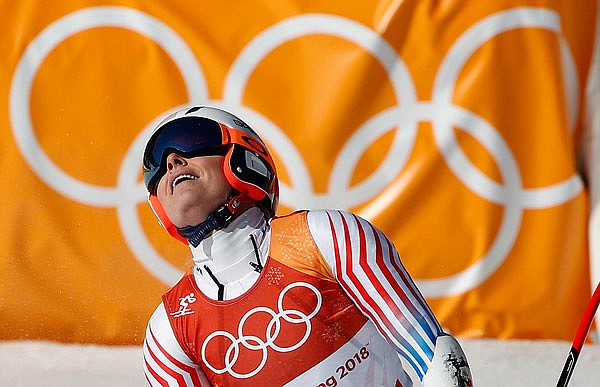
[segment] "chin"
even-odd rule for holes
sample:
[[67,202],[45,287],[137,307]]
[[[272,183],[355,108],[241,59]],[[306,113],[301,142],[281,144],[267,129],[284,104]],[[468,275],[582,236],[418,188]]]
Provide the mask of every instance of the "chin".
[[209,214],[205,213],[206,212],[196,213],[188,210],[183,213],[178,217],[179,221],[173,223],[179,226],[177,227],[195,226],[201,223],[206,220]]

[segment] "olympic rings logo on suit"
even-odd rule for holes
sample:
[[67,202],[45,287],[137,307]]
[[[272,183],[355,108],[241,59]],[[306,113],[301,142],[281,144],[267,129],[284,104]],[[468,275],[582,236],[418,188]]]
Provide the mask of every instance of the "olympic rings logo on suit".
[[[250,310],[240,319],[237,331],[237,337],[226,331],[216,331],[212,333],[204,340],[201,351],[204,364],[211,370],[218,374],[228,373],[232,376],[239,379],[250,378],[262,370],[268,359],[268,349],[282,353],[291,352],[302,346],[308,339],[312,330],[311,320],[320,310],[322,303],[322,296],[316,287],[306,282],[296,282],[288,285],[282,290],[278,298],[277,312],[267,307],[256,307]],[[300,287],[308,289],[316,295],[316,304],[314,308],[308,315],[301,311],[293,309],[285,309],[283,305],[284,297],[289,290],[296,287]],[[284,347],[274,344],[281,332],[281,319],[292,324],[305,324],[305,333],[295,344]],[[223,337],[232,342],[224,353],[224,368],[216,368],[207,360],[206,351],[210,342],[219,337]],[[246,373],[238,373],[233,369],[240,356],[240,345],[249,350],[261,352],[261,360],[254,370]],[[264,331],[264,336],[244,333],[244,325],[248,319],[258,313],[266,313],[272,316]]]
[[[162,258],[150,244],[141,226],[135,205],[146,200],[143,184],[136,181],[139,172],[142,149],[159,117],[148,124],[131,145],[121,165],[117,187],[109,188],[92,185],[75,179],[56,166],[38,143],[31,122],[29,101],[33,79],[45,56],[63,40],[86,29],[109,26],[132,30],[152,39],[173,59],[184,80],[191,103],[203,103],[230,109],[245,118],[273,148],[289,173],[290,185],[280,184],[280,202],[292,208],[350,208],[373,200],[360,214],[367,217],[390,204],[399,188],[390,185],[405,166],[414,144],[419,122],[431,122],[436,144],[450,169],[462,183],[479,196],[495,204],[504,206],[505,210],[496,238],[482,257],[461,272],[446,277],[416,281],[426,298],[460,294],[476,287],[498,269],[512,248],[520,229],[523,210],[555,206],[569,201],[581,192],[583,184],[577,173],[557,184],[533,188],[523,188],[518,164],[511,150],[494,126],[473,112],[452,103],[452,96],[460,70],[481,45],[506,31],[522,28],[536,28],[555,32],[560,44],[568,106],[570,128],[574,129],[579,107],[578,75],[572,55],[562,33],[558,14],[550,9],[530,7],[513,8],[490,15],[471,26],[458,38],[441,63],[434,81],[431,101],[418,101],[413,80],[402,59],[385,39],[369,28],[353,20],[326,14],[308,14],[287,18],[261,32],[240,52],[225,78],[223,100],[210,100],[203,71],[192,51],[176,32],[155,17],[128,7],[90,7],[71,13],[48,26],[29,44],[16,68],[11,85],[9,107],[12,130],[19,148],[32,170],[49,186],[70,199],[93,206],[117,208],[121,231],[129,247],[139,261],[154,275],[167,284],[172,284],[182,275],[181,271]],[[254,68],[273,50],[286,42],[311,34],[327,34],[355,43],[375,57],[386,71],[393,87],[397,105],[381,112],[364,123],[345,143],[333,166],[326,194],[315,193],[305,163],[295,146],[285,133],[266,117],[242,104],[243,91]],[[501,173],[503,185],[489,178],[471,163],[458,144],[452,127],[466,131],[483,145],[493,157]],[[351,178],[361,156],[371,144],[393,127],[397,128],[388,154],[371,176],[351,187]],[[377,197],[385,188],[390,192]]]

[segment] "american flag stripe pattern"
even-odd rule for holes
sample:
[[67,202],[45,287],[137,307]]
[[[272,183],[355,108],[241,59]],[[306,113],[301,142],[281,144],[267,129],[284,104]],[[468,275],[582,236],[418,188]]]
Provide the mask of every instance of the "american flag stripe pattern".
[[[441,327],[405,269],[395,248],[386,236],[367,221],[346,211],[323,210],[329,230],[324,236],[322,225],[313,235],[324,255],[331,251],[333,257],[324,257],[330,265],[338,281],[362,312],[371,319],[379,331],[415,371],[420,379],[425,375],[433,356],[436,338],[442,331]],[[326,246],[328,239],[331,246]]]
[[[144,367],[146,378],[150,386],[203,386],[202,380],[205,376],[200,374],[201,371],[190,361],[185,356],[177,360],[172,354],[174,351],[173,345],[179,346],[174,336],[170,330],[158,330],[164,335],[159,338],[155,335],[155,330],[152,323],[159,321],[153,316],[146,332],[146,336],[143,347]],[[165,336],[163,332],[170,332],[170,336]],[[188,361],[179,360],[184,358]],[[157,310],[155,314],[162,310]],[[166,313],[163,308],[162,312]]]

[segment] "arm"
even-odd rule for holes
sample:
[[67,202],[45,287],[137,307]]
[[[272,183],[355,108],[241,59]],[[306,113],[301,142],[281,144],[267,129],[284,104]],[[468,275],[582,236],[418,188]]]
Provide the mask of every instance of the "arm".
[[[458,368],[458,377],[463,375],[468,381],[458,386],[469,386],[471,377],[469,369],[459,344],[453,337],[444,333],[437,320],[402,264],[399,255],[391,241],[380,231],[367,221],[347,211],[310,211],[308,218],[309,227],[312,235],[324,258],[339,283],[356,305],[375,325],[384,338],[413,369],[418,377],[430,386],[442,386],[443,379],[430,383],[426,382],[433,379],[431,375],[444,373],[448,356],[453,353],[463,365]],[[448,374],[442,377],[453,377]]]
[[147,380],[150,386],[210,386],[210,383],[199,366],[190,359],[185,353],[177,341],[168,320],[168,317],[162,303],[161,303],[150,318],[146,331],[146,336],[143,347],[144,371]]

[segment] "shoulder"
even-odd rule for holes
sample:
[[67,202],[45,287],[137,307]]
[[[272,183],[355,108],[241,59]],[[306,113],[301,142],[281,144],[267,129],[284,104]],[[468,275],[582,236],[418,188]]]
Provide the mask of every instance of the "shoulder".
[[363,229],[375,229],[375,227],[367,220],[351,212],[343,210],[333,210],[327,209],[325,210],[313,210],[307,213],[307,222],[311,233],[318,243],[323,239],[341,242],[340,238],[345,238]]
[[162,386],[177,380],[184,382],[186,386],[204,386],[210,385],[204,374],[198,365],[183,349],[178,341],[172,328],[166,311],[162,303],[155,310],[149,320],[143,347],[144,371],[149,384],[153,386]]
[[374,226],[367,220],[353,213],[344,210],[324,209],[316,210],[299,210],[285,216],[278,217],[273,220],[271,225],[275,238],[283,239],[291,237],[296,240],[303,236],[314,240],[318,244],[323,240],[329,240],[341,237],[347,233],[353,232],[359,228],[374,228]]
[[151,332],[155,335],[165,331],[172,332],[172,329],[163,303],[160,303],[151,316],[148,322],[148,327]]
[[308,227],[307,231],[314,235],[315,231],[323,229],[330,229],[339,223],[345,223],[352,227],[358,222],[370,225],[369,221],[351,212],[345,210],[331,209],[318,209],[314,210],[298,210],[287,215],[274,218],[272,222],[272,227],[275,231],[292,227],[296,229]]
[[330,280],[333,278],[331,271],[315,237],[314,231],[309,224],[309,220],[316,211],[300,210],[285,216],[275,218],[272,222],[271,227],[272,228],[271,239],[270,256],[277,261],[295,269],[313,276]]
[[298,211],[284,217],[278,218],[274,221],[273,234],[273,250],[277,255],[281,250],[285,254],[291,246],[304,254],[310,250],[314,250],[322,263],[322,267],[326,267],[328,273],[335,272],[336,260],[341,254],[345,254],[346,247],[351,245],[350,240],[354,238],[363,230],[371,227],[369,222],[355,214],[344,210],[324,209]]
[[307,210],[298,210],[288,214],[275,217],[271,222],[271,228],[276,231],[287,228],[291,225],[300,225],[306,222],[306,218],[309,211]]
[[[196,292],[196,287],[192,284],[194,283],[192,270],[189,270],[179,279],[180,280],[162,295],[163,303],[166,303],[168,309],[172,304],[179,305],[179,300],[183,297],[187,296]],[[170,309],[169,312],[173,312]]]
[[148,322],[146,331],[145,344],[147,348],[144,355],[146,356],[148,351],[157,354],[161,354],[164,356],[170,355],[179,358],[186,358],[187,356],[182,349],[176,338],[171,325],[165,308],[162,302],[160,303],[151,316]]
[[297,239],[302,236],[317,238],[324,235],[329,235],[336,229],[335,225],[345,220],[351,223],[353,219],[361,219],[348,211],[341,210],[319,209],[317,210],[299,210],[284,216],[274,218],[271,224],[274,236],[279,239],[290,237]]
[[386,235],[368,220],[354,213],[343,210],[320,210],[308,212],[307,221],[312,235],[319,249],[331,267],[335,267],[335,262],[341,258],[354,256],[366,257],[377,253],[383,249],[395,249]]

